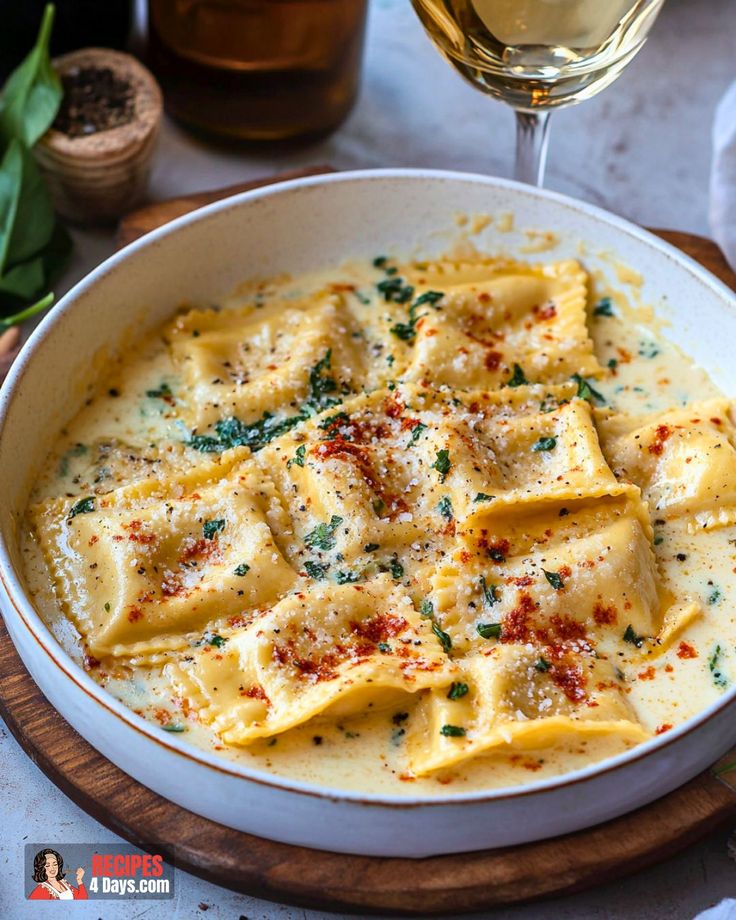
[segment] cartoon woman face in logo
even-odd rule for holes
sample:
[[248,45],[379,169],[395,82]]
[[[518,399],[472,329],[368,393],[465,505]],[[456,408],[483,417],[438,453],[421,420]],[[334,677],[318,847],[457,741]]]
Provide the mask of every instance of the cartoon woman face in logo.
[[84,869],[80,866],[76,871],[77,888],[65,881],[64,864],[60,853],[50,848],[46,848],[38,852],[34,858],[33,880],[38,883],[28,897],[34,900],[60,900],[87,899],[88,895],[83,883]]

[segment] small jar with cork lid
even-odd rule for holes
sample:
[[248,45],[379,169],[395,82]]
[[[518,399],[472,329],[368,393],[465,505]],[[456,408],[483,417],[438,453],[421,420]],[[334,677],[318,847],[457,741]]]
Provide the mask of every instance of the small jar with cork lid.
[[71,52],[54,59],[52,63],[60,76],[63,89],[62,103],[52,127],[34,148],[34,153],[48,184],[57,211],[67,219],[79,223],[112,221],[144,199],[162,112],[162,101],[159,87],[147,68],[130,55],[108,49],[88,48]]

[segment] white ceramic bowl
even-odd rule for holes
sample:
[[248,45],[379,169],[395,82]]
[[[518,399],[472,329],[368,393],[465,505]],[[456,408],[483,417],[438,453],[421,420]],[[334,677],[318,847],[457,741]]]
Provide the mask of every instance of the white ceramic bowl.
[[529,240],[523,229],[554,230],[560,246],[539,257],[578,256],[583,242],[587,267],[604,271],[616,283],[611,255],[644,274],[641,297],[672,323],[666,334],[710,372],[726,393],[735,393],[736,298],[728,289],[688,258],[641,229],[591,206],[547,192],[500,180],[447,172],[392,170],[340,174],[294,181],[233,197],[177,220],[112,257],[76,286],[42,323],[23,350],[0,394],[0,473],[3,493],[0,514],[0,600],[7,627],[25,664],[49,700],[92,745],[137,780],[192,811],[229,826],[283,842],[358,854],[415,857],[508,845],[562,834],[610,819],[665,794],[713,763],[736,739],[736,687],[687,723],[625,754],[568,775],[507,790],[444,796],[430,799],[360,794],[317,787],[236,766],[158,729],[117,702],[68,658],[35,611],[25,589],[17,541],[19,522],[36,471],[58,431],[84,400],[93,356],[113,349],[134,328],[139,335],[161,323],[180,302],[212,302],[250,276],[304,271],[378,253],[431,256],[441,254],[458,236],[455,214],[513,212],[517,231],[503,233],[492,223],[475,239],[480,248],[521,254]]

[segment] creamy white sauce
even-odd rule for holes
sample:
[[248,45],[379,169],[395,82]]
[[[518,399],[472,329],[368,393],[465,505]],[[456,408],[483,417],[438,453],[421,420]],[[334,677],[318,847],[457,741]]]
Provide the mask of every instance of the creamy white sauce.
[[[327,786],[364,791],[431,795],[516,785],[573,770],[625,750],[631,743],[616,737],[575,738],[543,751],[497,751],[425,778],[412,779],[403,772],[404,712],[411,712],[416,703],[408,694],[403,708],[372,712],[340,721],[315,719],[303,726],[246,748],[228,747],[197,721],[184,719],[158,669],[105,664],[89,671],[109,692],[156,725],[184,729],[182,736],[193,744],[235,762]],[[677,725],[716,699],[736,678],[736,526],[691,535],[680,523],[655,526],[655,552],[662,572],[676,589],[701,595],[706,614],[689,625],[670,650],[642,666],[640,655],[621,653],[619,665],[625,676],[629,699],[643,725],[652,732]],[[189,432],[177,416],[176,407],[151,394],[165,382],[176,395],[180,382],[163,338],[154,336],[147,345],[124,358],[96,395],[61,433],[57,448],[41,472],[31,502],[58,495],[84,495],[97,488],[112,488],[130,479],[147,475],[164,461],[184,469],[190,461],[180,444]],[[589,327],[600,364],[609,368],[606,378],[595,384],[612,408],[634,414],[654,412],[720,395],[703,369],[696,367],[662,336],[646,312],[633,310],[622,293],[598,290],[591,299],[594,305],[603,294],[611,296],[614,316],[590,316]],[[62,645],[78,662],[84,659],[79,635],[59,609],[44,560],[29,526],[22,539],[26,573],[37,607]],[[365,300],[365,336],[371,341],[371,320],[382,308],[374,289],[375,278],[364,266],[351,265],[338,272],[274,284],[267,290],[296,297],[330,282],[353,284]],[[229,305],[237,305],[254,297],[251,285]]]

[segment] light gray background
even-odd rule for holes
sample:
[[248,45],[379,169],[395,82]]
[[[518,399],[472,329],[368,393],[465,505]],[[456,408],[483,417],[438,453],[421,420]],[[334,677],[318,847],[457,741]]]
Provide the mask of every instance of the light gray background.
[[[553,116],[547,186],[592,202],[640,223],[706,234],[711,122],[716,103],[736,74],[736,0],[668,0],[646,47],[616,84],[597,98]],[[514,136],[513,113],[466,86],[434,52],[405,0],[372,0],[364,83],[361,99],[345,126],[332,138],[299,154],[260,157],[206,147],[169,123],[165,127],[153,177],[152,196],[163,197],[224,185],[302,165],[328,162],[339,168],[386,166],[432,166],[510,176]],[[679,857],[632,877],[596,890],[545,903],[495,911],[487,916],[517,920],[573,918],[581,920],[686,920],[723,897],[736,896],[736,866],[726,854],[726,831],[715,834]],[[58,909],[22,902],[23,842],[46,838],[50,843],[113,841],[116,837],[81,811],[49,782],[0,725],[0,917],[34,920]],[[216,920],[336,916],[300,910],[234,894],[179,872],[175,902],[76,903],[73,915],[83,918],[169,920],[198,917]],[[76,232],[77,252],[64,284],[65,289],[113,250],[112,233],[100,231]]]

